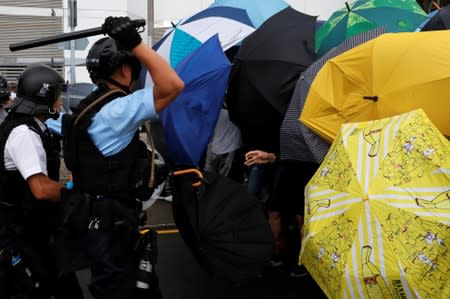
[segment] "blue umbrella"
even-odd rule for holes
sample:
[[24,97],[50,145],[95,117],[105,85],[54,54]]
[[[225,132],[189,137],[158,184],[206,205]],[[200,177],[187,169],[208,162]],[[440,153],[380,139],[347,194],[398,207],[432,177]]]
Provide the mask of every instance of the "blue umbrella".
[[247,12],[255,28],[258,28],[263,22],[276,13],[289,6],[289,4],[282,0],[217,0],[209,6],[211,7],[226,6],[245,9]]
[[178,64],[175,70],[185,84],[185,88],[181,95],[159,115],[162,122],[166,139],[168,155],[173,166],[198,166],[201,158],[205,151],[216,124],[224,98],[231,66],[222,49],[217,34],[204,43],[190,55]]
[[254,31],[255,29],[246,11],[243,9],[231,7],[209,7],[190,17],[182,21],[173,29],[157,42],[153,47],[160,55],[170,62],[171,66],[175,68],[179,62],[189,55],[203,43],[217,33],[223,50],[224,51],[235,45]]

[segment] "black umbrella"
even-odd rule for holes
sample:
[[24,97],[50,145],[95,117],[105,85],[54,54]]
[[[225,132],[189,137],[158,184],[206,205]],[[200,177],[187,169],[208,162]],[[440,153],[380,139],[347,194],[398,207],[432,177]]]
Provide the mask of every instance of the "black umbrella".
[[255,197],[249,194],[244,186],[221,175],[205,172],[203,182],[200,187],[194,187],[192,183],[198,181],[198,175],[190,173],[179,175],[178,171],[173,178],[173,208],[174,218],[181,235],[195,257],[206,270],[217,278],[224,279],[234,283],[238,283],[255,278],[257,274],[261,273],[265,264],[270,260],[273,250],[274,242],[270,227],[262,207]]
[[422,28],[421,31],[441,30],[450,29],[450,4],[439,9],[435,12],[433,12],[434,14],[426,23]]
[[314,52],[315,38],[316,17],[306,15],[288,7],[269,18],[255,31],[243,40],[241,47],[236,55],[230,79],[227,95],[227,103],[231,120],[243,131],[243,141],[248,144],[246,137],[262,134],[262,138],[268,135],[266,131],[269,127],[278,132],[283,116],[286,111],[299,75],[315,60],[316,56]]

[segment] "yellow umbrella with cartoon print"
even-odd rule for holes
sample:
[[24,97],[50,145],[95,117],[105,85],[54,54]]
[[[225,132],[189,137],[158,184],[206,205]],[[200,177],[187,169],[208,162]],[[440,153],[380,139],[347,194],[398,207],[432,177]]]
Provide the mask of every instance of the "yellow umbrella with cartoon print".
[[320,167],[305,188],[305,219],[300,260],[329,298],[401,299],[405,298],[430,299],[450,297],[450,143],[436,128],[427,117],[424,110],[420,109],[381,120],[341,125],[341,130]]

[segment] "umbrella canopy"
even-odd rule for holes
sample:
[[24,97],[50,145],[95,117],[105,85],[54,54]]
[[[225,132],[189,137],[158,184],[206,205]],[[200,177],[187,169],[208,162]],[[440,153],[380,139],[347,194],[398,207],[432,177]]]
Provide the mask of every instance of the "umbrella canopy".
[[164,129],[169,159],[172,165],[199,166],[199,162],[206,149],[209,140],[214,130],[224,98],[231,66],[223,52],[216,34],[179,64],[175,70],[185,84],[185,88],[175,101],[160,113],[160,118]]
[[267,20],[253,33],[244,40],[235,58],[227,94],[227,102],[229,110],[230,118],[243,132],[243,141],[246,142],[246,136],[262,134],[264,139],[267,134],[266,130],[274,129],[279,136],[279,129],[283,116],[286,111],[296,83],[301,72],[307,68],[316,58],[313,50],[316,21],[316,17],[306,15],[288,7],[275,14]]
[[221,46],[224,51],[235,45],[255,30],[253,25],[248,16],[247,12],[243,9],[231,7],[210,7],[184,20],[157,42],[153,47],[162,57],[169,61],[172,67],[176,67],[180,61],[207,40],[216,34],[218,34]]
[[340,125],[344,123],[379,119],[420,108],[423,108],[432,121],[444,135],[450,136],[450,122],[447,111],[441,107],[448,107],[448,95],[450,91],[450,63],[446,56],[450,51],[450,35],[445,31],[430,31],[428,32],[398,33],[386,33],[366,43],[352,49],[330,60],[322,67],[311,86],[300,120],[318,134],[331,143],[334,139],[339,129]]
[[256,275],[262,272],[264,265],[271,259],[274,242],[270,227],[262,207],[256,198],[247,193],[246,187],[222,175],[205,172],[202,187],[192,187],[192,183],[198,179],[195,174],[177,175],[173,177],[173,205],[174,218],[181,235],[203,268],[216,277],[233,282],[242,282],[256,277]]
[[441,30],[450,29],[450,5],[448,5],[441,8],[430,13],[428,18],[424,23],[419,26],[420,27],[420,31]]
[[280,157],[282,160],[313,161],[321,163],[329,149],[330,144],[313,132],[298,119],[303,109],[310,87],[318,72],[327,61],[336,56],[376,37],[386,32],[386,25],[375,29],[360,33],[349,38],[341,44],[330,51],[312,64],[307,70],[303,72],[298,81],[292,98],[280,129]]
[[259,0],[215,0],[209,7],[220,7],[225,6],[238,8],[245,9],[251,21],[255,28],[260,27],[263,22],[276,13],[285,8],[289,6],[289,4],[282,0],[267,0],[263,1]]
[[91,83],[75,83],[71,84],[67,84],[67,90],[64,92],[62,94],[63,107],[65,111],[69,111],[77,106],[82,99],[83,99],[93,91],[96,87],[96,85]]
[[347,38],[358,33],[372,29],[382,25],[387,25],[387,32],[412,32],[425,20],[427,16],[418,3],[414,0],[404,0],[400,1],[384,0],[361,0],[348,4],[347,1],[345,7],[333,13],[328,21],[320,27],[316,34],[316,50],[318,55],[321,56],[334,47],[338,45]]
[[329,298],[450,298],[449,258],[450,226],[450,143],[434,126],[422,110],[418,109],[404,114],[375,121],[345,124],[322,164],[305,189],[305,227],[300,260]]

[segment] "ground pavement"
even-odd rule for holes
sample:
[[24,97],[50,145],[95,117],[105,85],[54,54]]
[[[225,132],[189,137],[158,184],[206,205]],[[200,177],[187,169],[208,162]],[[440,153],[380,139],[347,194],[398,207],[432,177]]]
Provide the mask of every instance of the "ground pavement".
[[[156,268],[160,281],[160,286],[165,299],[229,299],[233,298],[260,299],[296,299],[300,298],[311,299],[326,299],[324,295],[310,276],[299,278],[290,278],[282,268],[270,269],[266,270],[261,277],[240,286],[232,286],[222,281],[218,281],[212,278],[198,265],[178,233],[160,234],[158,238],[158,262]],[[166,231],[174,226],[171,210],[171,203],[159,200],[149,210],[149,225],[159,227]],[[86,299],[93,298],[87,293],[86,284],[89,275],[87,271],[79,271],[78,276],[86,294]]]

